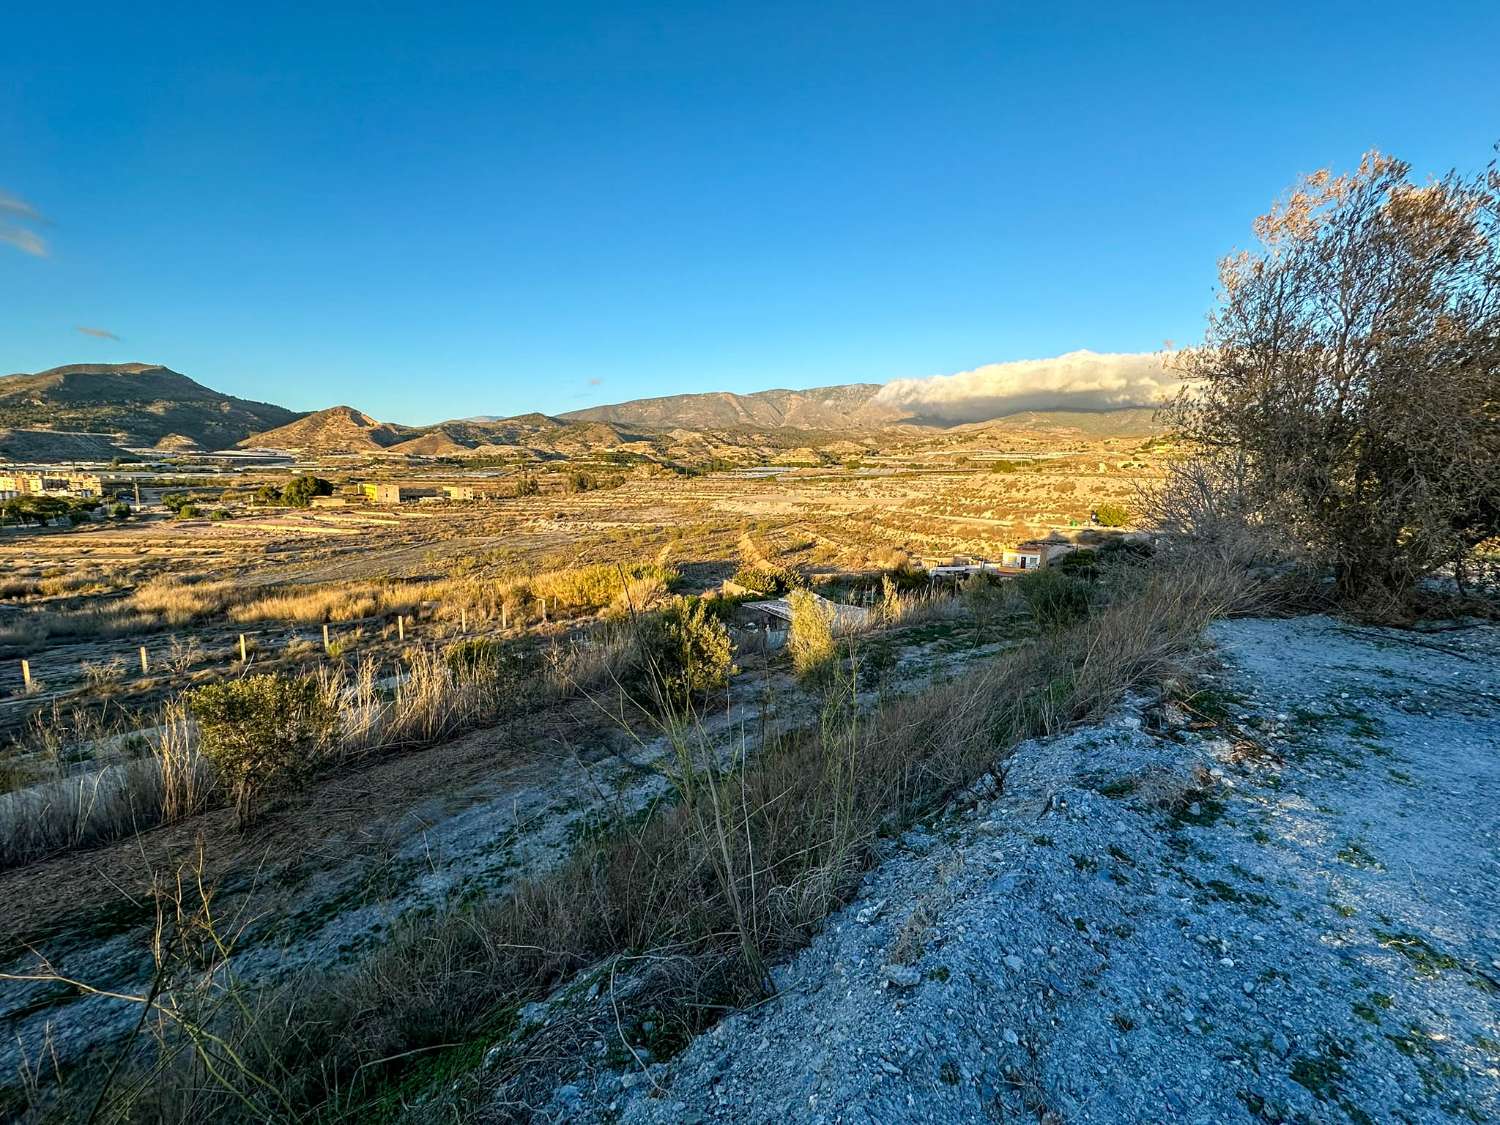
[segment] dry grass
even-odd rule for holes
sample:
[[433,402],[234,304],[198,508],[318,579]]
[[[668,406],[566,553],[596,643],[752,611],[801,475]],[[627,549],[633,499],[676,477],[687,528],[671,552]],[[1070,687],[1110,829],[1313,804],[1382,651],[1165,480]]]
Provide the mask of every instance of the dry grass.
[[[1109,708],[1127,691],[1176,672],[1209,619],[1247,607],[1252,592],[1239,571],[1227,566],[1206,565],[1124,572],[1091,618],[1000,656],[975,676],[863,712],[855,704],[851,679],[837,676],[817,722],[729,763],[687,715],[667,728],[678,751],[672,777],[678,800],[585,840],[563,868],[528,881],[497,903],[415,924],[366,964],[351,972],[308,976],[269,1001],[238,1007],[213,1042],[178,1037],[164,1043],[153,1084],[123,1084],[110,1108],[119,1117],[180,1120],[356,1120],[407,1059],[484,1036],[520,1004],[539,998],[584,968],[624,954],[687,967],[648,995],[655,1017],[695,1031],[721,1007],[764,994],[766,963],[800,945],[828,912],[849,900],[882,832],[899,828],[998,766],[1018,740],[1055,731]],[[502,1058],[487,1081],[525,1083],[523,1062]]]
[[[557,569],[523,577],[483,577],[472,574],[422,581],[367,581],[248,589],[233,580],[203,581],[165,574],[145,580],[125,598],[64,609],[32,606],[8,618],[0,630],[0,650],[33,651],[50,641],[113,638],[164,628],[182,628],[220,618],[236,624],[279,623],[307,625],[356,622],[376,617],[425,611],[449,623],[464,619],[476,626],[505,622],[518,626],[578,617],[606,609],[617,615],[658,602],[675,578],[673,569],[656,564],[598,565]],[[0,590],[0,597],[21,597],[50,590],[74,592],[103,590],[119,579],[102,571],[9,581]]]
[[[41,764],[28,775],[14,778],[17,791],[0,796],[0,868],[22,865],[66,850],[95,846],[196,814],[220,799],[213,767],[198,753],[196,731],[179,701],[165,706],[132,759],[120,753],[129,731],[106,727],[93,712],[78,710],[67,718],[56,707],[36,724],[38,742],[28,757]],[[502,667],[464,665],[437,647],[413,647],[395,673],[393,688],[374,659],[325,665],[315,673],[321,693],[338,716],[338,732],[308,765],[311,774],[348,765],[368,756],[433,745],[466,730],[496,722],[506,712],[535,700],[560,698],[608,685],[634,642],[631,630],[614,626],[583,643],[549,649],[537,673],[522,679]]]
[[194,735],[180,708],[168,708],[160,727],[146,736],[147,749],[140,757],[69,776],[60,770],[53,779],[0,796],[0,869],[18,865],[66,850],[95,846],[204,811],[211,803],[215,784],[211,767],[197,754]]
[[229,620],[242,624],[267,621],[309,624],[324,622],[345,622],[362,620],[384,612],[409,612],[414,604],[413,598],[400,596],[406,592],[368,586],[322,586],[285,590],[238,604],[228,609]]
[[223,611],[238,595],[238,588],[233,582],[190,582],[168,576],[150,580],[138,587],[130,598],[133,606],[143,614],[155,617],[170,626],[180,626]]
[[34,578],[17,575],[0,578],[0,600],[13,600],[33,596],[41,591],[41,581]]

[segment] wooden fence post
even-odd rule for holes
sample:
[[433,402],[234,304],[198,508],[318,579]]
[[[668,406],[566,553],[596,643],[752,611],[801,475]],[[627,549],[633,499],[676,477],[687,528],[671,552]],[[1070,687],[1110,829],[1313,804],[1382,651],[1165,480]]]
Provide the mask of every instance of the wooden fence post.
[[466,607],[461,607],[461,633],[467,633],[467,611]]
[[239,651],[242,664],[247,662],[247,650],[245,634],[241,633],[238,638]]
[[501,608],[502,612],[502,629],[508,629],[508,609],[503,603]]
[[21,658],[20,663],[23,681],[25,690],[29,693],[32,689],[32,676],[29,661]]
[[398,614],[398,640],[404,642],[405,637],[404,618],[404,614]]
[[149,662],[147,649],[145,645],[141,645],[139,649],[139,655],[141,668],[141,672],[143,676],[149,675]]
[[322,626],[322,632],[323,646],[327,655],[331,650],[329,628],[326,622]]

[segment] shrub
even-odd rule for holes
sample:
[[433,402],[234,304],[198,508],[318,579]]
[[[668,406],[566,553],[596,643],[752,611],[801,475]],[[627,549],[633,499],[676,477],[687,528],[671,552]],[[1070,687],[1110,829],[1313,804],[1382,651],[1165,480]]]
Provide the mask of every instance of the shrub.
[[315,678],[271,673],[195,688],[186,695],[189,708],[198,725],[200,752],[212,762],[232,796],[241,825],[251,821],[263,796],[308,774],[336,731],[336,711]]
[[1064,628],[1081,620],[1088,616],[1091,599],[1091,584],[1085,579],[1065,573],[1054,567],[1047,567],[1016,578],[1017,585],[1031,608],[1032,614],[1039,627],[1046,629]]
[[309,507],[313,497],[331,495],[333,491],[332,483],[311,474],[302,474],[293,478],[282,491],[282,498],[286,504],[293,507],[304,508]]
[[1099,554],[1094,550],[1085,548],[1067,553],[1050,565],[1058,572],[1069,576],[1091,581],[1097,577]]
[[792,612],[788,640],[795,673],[804,680],[819,680],[825,678],[832,670],[837,651],[833,635],[833,614],[827,605],[807,590],[796,590],[788,598]]
[[791,590],[806,587],[807,583],[804,577],[795,571],[784,567],[745,565],[738,570],[731,579],[733,583],[769,596],[781,596]]
[[119,520],[125,520],[130,516],[131,512],[129,504],[120,501],[113,504],[109,510],[109,514],[112,519]]
[[1151,543],[1145,540],[1122,537],[1115,537],[1107,540],[1098,547],[1100,562],[1115,561],[1125,561],[1140,562],[1151,558],[1155,552]]
[[1094,510],[1094,517],[1099,524],[1108,527],[1126,527],[1132,522],[1132,515],[1126,507],[1117,503],[1106,502],[1098,505]]
[[676,598],[658,612],[638,618],[638,642],[629,687],[644,692],[653,704],[660,708],[680,707],[696,695],[725,686],[735,670],[732,661],[732,644],[727,628],[702,599]]
[[177,518],[184,519],[196,518],[201,514],[199,509],[195,504],[182,504],[177,511]]

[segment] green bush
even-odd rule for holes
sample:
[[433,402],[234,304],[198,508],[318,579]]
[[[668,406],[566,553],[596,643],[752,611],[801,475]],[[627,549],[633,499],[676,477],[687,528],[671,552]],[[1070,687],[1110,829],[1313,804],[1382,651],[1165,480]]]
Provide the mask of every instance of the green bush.
[[1061,556],[1052,566],[1057,572],[1090,581],[1094,580],[1097,576],[1099,557],[1094,550],[1085,548],[1070,552]]
[[733,646],[725,623],[711,613],[703,599],[675,598],[660,611],[638,618],[637,651],[626,686],[644,694],[658,707],[671,708],[685,705],[694,695],[724,687],[735,670],[732,661]]
[[1107,527],[1126,527],[1132,522],[1132,515],[1128,509],[1122,505],[1110,502],[1099,504],[1095,509],[1094,514],[1097,523]]
[[117,520],[126,520],[131,514],[131,509],[128,503],[122,501],[118,501],[110,507],[109,512],[111,518]]
[[186,694],[187,705],[198,726],[200,751],[215,766],[232,799],[241,825],[251,822],[264,795],[287,787],[310,772],[336,732],[337,716],[333,706],[314,677],[270,673],[195,688]]
[[769,596],[780,596],[794,589],[805,588],[808,582],[802,575],[788,568],[745,565],[738,570],[731,579],[733,583]]
[[1022,576],[1015,581],[1029,605],[1036,623],[1043,629],[1057,629],[1064,628],[1086,618],[1090,611],[1092,587],[1089,581],[1049,566]]
[[177,518],[185,519],[196,518],[200,516],[200,509],[194,504],[188,503],[180,506],[177,512]]
[[313,497],[332,495],[333,487],[331,482],[310,474],[302,474],[292,478],[282,491],[282,499],[289,506],[301,508],[309,507]]
[[833,634],[833,616],[830,608],[809,591],[797,590],[788,597],[792,612],[787,644],[791,653],[794,671],[804,681],[821,681],[832,672],[838,649]]

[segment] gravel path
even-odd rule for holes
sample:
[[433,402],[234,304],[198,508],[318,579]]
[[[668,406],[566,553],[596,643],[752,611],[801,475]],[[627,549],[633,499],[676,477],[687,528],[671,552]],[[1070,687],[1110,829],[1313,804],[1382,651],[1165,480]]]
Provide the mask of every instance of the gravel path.
[[1078,1122],[1475,1122],[1500,1120],[1500,629],[1490,625],[1429,635],[1360,628],[1314,618],[1225,622],[1212,631],[1223,666],[1190,708],[1136,701],[1107,722],[1019,749],[999,797],[910,833],[868,880],[860,898],[778,975],[778,999],[725,1021],[671,1062],[624,1073],[601,1066],[557,1089],[548,1111],[556,1120],[803,1122],[1011,1121]]

